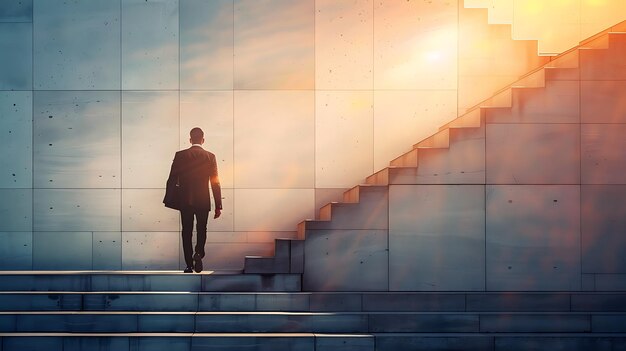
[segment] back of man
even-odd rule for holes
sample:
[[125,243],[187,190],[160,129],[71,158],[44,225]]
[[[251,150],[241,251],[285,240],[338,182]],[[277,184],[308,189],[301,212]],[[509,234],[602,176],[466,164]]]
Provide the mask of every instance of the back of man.
[[217,175],[217,168],[215,155],[197,146],[193,146],[188,149],[177,152],[173,163],[179,168],[176,172],[178,175],[178,182],[180,189],[180,205],[183,207],[195,207],[201,209],[211,210],[211,204],[209,190],[209,184],[211,180],[211,175]]
[[[222,205],[221,191],[215,155],[203,149],[204,133],[200,128],[193,128],[190,133],[190,139],[191,147],[176,153],[173,161],[168,179],[164,202],[169,208],[171,203],[175,203],[181,215],[183,251],[186,265],[184,273],[190,273],[194,270],[199,273],[203,268],[202,259],[205,255],[205,249],[208,215],[211,208],[211,203],[209,191],[209,184],[212,191],[215,204],[215,219],[221,215]],[[196,220],[197,243],[193,254],[192,239],[194,216]]]

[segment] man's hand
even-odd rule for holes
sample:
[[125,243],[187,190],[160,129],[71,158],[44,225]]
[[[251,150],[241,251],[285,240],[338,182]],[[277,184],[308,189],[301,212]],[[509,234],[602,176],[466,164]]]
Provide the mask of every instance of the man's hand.
[[214,219],[216,219],[220,217],[221,213],[221,209],[216,209],[215,212]]

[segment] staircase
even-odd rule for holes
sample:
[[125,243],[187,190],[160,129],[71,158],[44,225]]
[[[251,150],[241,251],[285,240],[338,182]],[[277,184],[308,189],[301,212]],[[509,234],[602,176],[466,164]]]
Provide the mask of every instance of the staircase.
[[22,350],[304,350],[526,350],[531,349],[616,350],[626,346],[626,293],[493,293],[442,292],[434,293],[293,292],[300,278],[296,275],[259,276],[213,272],[193,275],[157,272],[13,272],[2,274],[0,282],[0,338],[3,351]]
[[[412,150],[391,161],[390,166],[366,178],[365,183],[346,191],[343,202],[331,203],[321,208],[319,220],[306,220],[298,225],[298,239],[276,239],[274,257],[246,257],[244,272],[204,272],[198,275],[175,272],[0,272],[0,351],[27,350],[373,350],[621,350],[626,349],[626,296],[624,286],[607,279],[603,272],[580,272],[580,284],[570,290],[554,291],[550,275],[540,286],[514,280],[490,282],[488,273],[476,280],[482,269],[451,270],[453,279],[431,280],[428,284],[411,286],[415,281],[411,271],[396,275],[423,257],[393,256],[389,245],[391,197],[400,194],[411,199],[408,186],[466,186],[517,183],[513,176],[490,172],[489,164],[503,160],[484,151],[490,142],[489,125],[538,122],[557,124],[570,121],[571,111],[553,108],[550,98],[568,99],[562,81],[626,79],[626,21],[588,40],[527,75],[441,128],[439,132],[413,146]],[[595,176],[581,172],[561,181],[566,184],[582,184],[581,179]],[[542,173],[548,174],[565,166],[558,156]],[[503,272],[493,272],[505,278],[518,267],[512,264]],[[529,165],[517,159],[510,167],[523,170]],[[462,268],[473,257],[458,252]],[[524,145],[526,153],[548,152]],[[526,180],[530,185],[538,183],[529,172]],[[607,274],[618,278],[624,271]],[[548,267],[558,273],[561,266]],[[448,267],[445,261],[435,268]],[[475,245],[470,237],[466,245]]]

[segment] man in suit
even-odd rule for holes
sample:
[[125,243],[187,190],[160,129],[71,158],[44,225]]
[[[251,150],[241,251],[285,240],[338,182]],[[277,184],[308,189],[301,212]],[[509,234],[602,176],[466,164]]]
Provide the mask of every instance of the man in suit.
[[[203,130],[197,127],[190,130],[190,148],[176,152],[167,183],[166,195],[164,201],[166,206],[176,208],[180,210],[182,226],[182,237],[183,249],[186,266],[184,273],[192,273],[192,269],[198,273],[203,270],[202,259],[205,255],[205,247],[208,216],[211,209],[211,203],[209,191],[209,183],[212,190],[215,203],[215,219],[220,218],[222,207],[221,189],[219,181],[217,165],[215,155],[203,149],[204,135]],[[194,254],[192,246],[192,233],[195,216],[196,221],[197,241]],[[172,202],[176,203],[172,206]]]

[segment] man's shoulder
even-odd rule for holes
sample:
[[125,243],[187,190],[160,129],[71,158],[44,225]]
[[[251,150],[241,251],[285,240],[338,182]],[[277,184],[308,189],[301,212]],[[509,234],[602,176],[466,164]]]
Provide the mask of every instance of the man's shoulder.
[[204,154],[209,158],[215,158],[215,154],[207,150],[200,148],[193,147],[185,149],[176,152],[176,157],[184,157],[190,154],[198,155],[199,154]]
[[175,158],[183,156],[186,154],[187,150],[185,149],[186,150],[181,150],[176,152],[175,154]]

